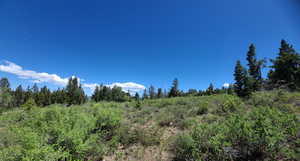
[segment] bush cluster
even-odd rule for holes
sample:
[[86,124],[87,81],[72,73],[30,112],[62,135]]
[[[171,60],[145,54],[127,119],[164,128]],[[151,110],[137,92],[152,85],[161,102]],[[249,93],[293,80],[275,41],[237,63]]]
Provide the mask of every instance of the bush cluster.
[[299,140],[296,132],[300,130],[299,123],[295,115],[281,112],[278,109],[266,107],[257,107],[248,113],[243,115],[232,115],[222,122],[216,122],[209,124],[203,124],[199,125],[189,133],[181,135],[177,138],[175,145],[176,160],[214,160],[218,161],[231,160],[241,161],[254,160],[296,160],[297,154],[300,151],[297,148]]

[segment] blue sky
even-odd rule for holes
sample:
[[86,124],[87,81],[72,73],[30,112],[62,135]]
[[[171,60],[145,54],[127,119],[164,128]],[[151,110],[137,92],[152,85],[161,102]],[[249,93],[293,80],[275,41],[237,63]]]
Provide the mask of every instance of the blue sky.
[[[54,74],[63,79],[75,75],[79,77],[87,84],[102,83],[106,84],[132,82],[148,87],[152,84],[156,87],[168,88],[175,77],[179,78],[180,88],[185,90],[189,88],[206,89],[210,82],[220,88],[225,82],[233,83],[233,71],[236,60],[240,59],[245,63],[245,56],[250,43],[254,43],[257,48],[257,54],[259,58],[272,58],[277,55],[281,38],[287,39],[299,52],[300,46],[300,3],[295,0],[192,0],[185,1],[181,0],[117,0],[105,1],[91,0],[87,1],[65,0],[50,0],[46,1],[30,0],[0,0],[0,59],[3,67],[9,65],[4,61],[9,61],[22,68],[21,73],[25,70]],[[35,80],[40,78],[28,76],[26,80],[14,72],[0,71],[0,77],[8,77],[13,87],[19,84],[30,85]],[[62,86],[50,80],[43,80],[41,86],[45,84],[54,89]]]

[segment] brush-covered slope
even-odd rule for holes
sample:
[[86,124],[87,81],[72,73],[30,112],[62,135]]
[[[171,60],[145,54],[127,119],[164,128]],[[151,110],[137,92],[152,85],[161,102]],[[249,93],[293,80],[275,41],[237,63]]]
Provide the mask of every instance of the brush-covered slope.
[[49,161],[64,160],[119,160],[136,161],[143,160],[147,161],[196,160],[216,161],[233,160],[299,160],[300,146],[300,131],[299,127],[300,101],[300,93],[290,93],[279,91],[253,93],[252,97],[244,100],[232,95],[218,95],[195,97],[184,97],[148,100],[137,102],[115,103],[111,102],[95,103],[90,103],[80,106],[65,107],[61,105],[53,105],[43,108],[36,107],[18,108],[0,113],[0,160],[10,161],[29,160],[45,160]]

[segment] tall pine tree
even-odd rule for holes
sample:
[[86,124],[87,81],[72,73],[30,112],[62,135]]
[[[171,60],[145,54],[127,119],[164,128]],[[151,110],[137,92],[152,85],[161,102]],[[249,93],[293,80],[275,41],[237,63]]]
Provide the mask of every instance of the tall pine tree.
[[270,67],[272,68],[268,74],[269,79],[271,84],[275,87],[286,86],[293,90],[297,88],[300,88],[300,57],[298,53],[294,50],[293,46],[289,44],[284,40],[281,41],[281,46],[279,50],[279,53],[276,59],[270,61],[274,64]]
[[153,85],[151,85],[149,89],[149,95],[150,99],[154,99],[155,97],[155,89]]
[[242,97],[246,97],[250,95],[251,93],[251,86],[249,78],[247,72],[247,70],[242,66],[240,61],[238,60],[235,67],[234,76],[235,79],[234,90],[238,96]]
[[81,104],[85,102],[86,101],[86,97],[84,91],[81,86],[80,83],[76,77],[71,77],[68,82],[67,87],[66,85],[67,102],[68,105],[79,104]]
[[256,91],[261,89],[262,87],[262,81],[261,70],[263,63],[263,61],[261,60],[257,60],[256,55],[256,49],[254,45],[255,44],[251,44],[249,48],[249,50],[247,54],[247,58],[248,64],[247,64],[249,68],[248,72],[252,83],[251,87],[250,87],[252,91]]
[[163,98],[163,95],[162,88],[158,88],[157,94],[157,98]]
[[173,81],[172,86],[169,93],[169,97],[176,97],[180,95],[180,92],[178,88],[179,84],[178,80],[176,77]]

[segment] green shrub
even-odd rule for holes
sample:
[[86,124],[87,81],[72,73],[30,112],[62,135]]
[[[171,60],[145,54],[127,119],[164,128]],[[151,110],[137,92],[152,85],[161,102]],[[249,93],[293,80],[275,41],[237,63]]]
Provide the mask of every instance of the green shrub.
[[176,158],[187,158],[187,160],[214,160],[218,161],[225,160],[276,160],[280,159],[287,160],[295,160],[297,152],[296,148],[293,148],[297,138],[297,131],[300,131],[298,121],[295,115],[283,113],[276,109],[267,107],[259,107],[253,109],[250,113],[246,113],[242,115],[230,115],[225,121],[206,124],[202,124],[191,131],[189,141],[182,141],[183,139],[179,137],[175,149],[177,149],[177,154]]
[[182,121],[181,122],[179,126],[181,129],[188,129],[194,127],[198,123],[196,119],[192,117],[193,118],[187,118]]
[[[36,109],[23,112],[19,111],[8,113],[0,118],[6,122],[5,129],[10,131],[15,135],[7,135],[11,137],[5,139],[13,141],[9,144],[6,144],[4,148],[1,147],[4,141],[0,139],[0,154],[5,156],[5,160],[85,160],[100,160],[104,154],[114,149],[116,144],[116,130],[119,128],[121,120],[121,111],[118,109],[110,106],[98,108],[97,106],[88,108],[84,106],[76,106],[65,108],[67,107],[54,106],[50,108]],[[11,150],[16,146],[16,153],[12,153]]]
[[117,129],[117,135],[120,143],[125,146],[129,146],[130,145],[138,142],[137,135],[137,133],[135,129],[131,128],[130,124],[128,123],[125,123],[121,124],[120,128]]
[[37,106],[33,98],[29,98],[23,105],[21,105],[22,108],[26,110],[31,110],[33,108],[37,107]]
[[150,126],[152,127],[144,128],[138,128],[134,130],[136,130],[136,134],[138,142],[145,146],[159,145],[160,143],[160,139],[162,135],[162,129],[158,128],[160,127]]
[[189,161],[196,160],[195,156],[192,156],[196,153],[198,153],[195,150],[195,143],[193,139],[190,135],[186,134],[182,134],[177,137],[175,142],[173,146],[174,146],[174,150],[175,156],[174,161]]
[[208,112],[208,102],[203,102],[199,104],[195,112],[197,115],[201,115],[209,113]]
[[242,102],[238,97],[230,95],[225,95],[227,96],[223,98],[225,99],[224,101],[217,110],[217,113],[222,114],[226,114],[239,111],[242,105]]

